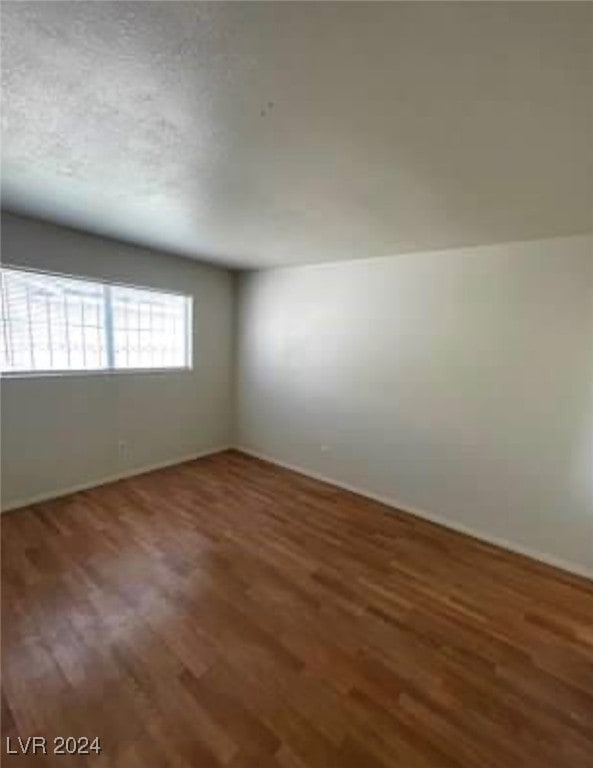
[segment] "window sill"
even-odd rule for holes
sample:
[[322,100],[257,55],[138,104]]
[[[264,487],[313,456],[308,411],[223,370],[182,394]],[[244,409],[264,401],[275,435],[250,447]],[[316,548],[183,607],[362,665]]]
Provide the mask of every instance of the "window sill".
[[98,376],[117,376],[133,374],[155,374],[160,375],[170,373],[193,373],[194,367],[182,367],[144,368],[101,369],[93,370],[38,371],[6,372],[0,372],[0,379],[14,379],[53,378],[64,378]]

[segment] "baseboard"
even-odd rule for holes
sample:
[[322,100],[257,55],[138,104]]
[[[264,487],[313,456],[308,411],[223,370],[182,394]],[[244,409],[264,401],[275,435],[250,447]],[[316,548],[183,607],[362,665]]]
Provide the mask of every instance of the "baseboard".
[[1,509],[2,513],[44,501],[58,498],[120,480],[194,460],[232,449],[236,450],[244,454],[370,499],[390,508],[404,512],[487,543],[524,556],[545,564],[588,579],[593,581],[593,570],[502,538],[488,534],[434,513],[419,509],[391,497],[387,497],[281,460],[243,446],[225,445],[115,474],[66,488],[51,491],[10,502]]
[[157,470],[205,457],[231,449],[230,445],[226,445],[186,455],[180,457],[114,474],[66,488],[47,492],[10,502],[1,508],[2,513],[44,501],[58,498],[82,491],[87,490],[124,479],[148,473]]
[[499,537],[490,535],[439,515],[416,508],[391,497],[387,497],[376,494],[371,491],[342,482],[316,472],[277,459],[273,457],[253,450],[244,446],[237,446],[235,450],[261,460],[370,499],[391,508],[401,511],[474,538],[486,543],[502,548],[578,576],[593,580],[593,570]]

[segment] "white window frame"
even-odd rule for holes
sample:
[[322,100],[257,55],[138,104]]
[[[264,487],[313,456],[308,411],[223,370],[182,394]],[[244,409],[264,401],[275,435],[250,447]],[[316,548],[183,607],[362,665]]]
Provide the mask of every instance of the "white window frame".
[[[17,378],[105,376],[135,374],[158,374],[192,372],[194,367],[194,299],[193,295],[173,290],[97,278],[90,276],[45,270],[2,262],[0,266],[0,270],[9,270],[72,280],[78,280],[102,286],[105,293],[105,334],[107,362],[105,368],[85,369],[68,368],[62,369],[0,371],[0,379]],[[185,298],[186,360],[188,364],[181,366],[129,367],[115,367],[114,335],[112,331],[111,296],[110,288],[126,288]]]

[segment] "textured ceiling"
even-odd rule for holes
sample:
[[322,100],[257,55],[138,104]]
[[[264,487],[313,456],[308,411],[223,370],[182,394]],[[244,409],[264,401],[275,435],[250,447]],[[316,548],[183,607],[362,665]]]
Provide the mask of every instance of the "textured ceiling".
[[237,266],[262,266],[386,255],[407,251],[575,233],[592,229],[593,205],[593,5],[589,3],[396,3],[2,2],[3,202],[7,208],[183,254]]

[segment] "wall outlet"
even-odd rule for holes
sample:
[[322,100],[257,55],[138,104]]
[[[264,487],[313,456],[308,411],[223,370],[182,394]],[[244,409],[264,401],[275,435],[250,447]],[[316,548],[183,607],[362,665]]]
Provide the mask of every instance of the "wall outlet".
[[321,452],[329,452],[330,448],[328,445],[322,444],[320,447]]
[[124,440],[118,440],[118,455],[120,460],[126,459],[128,455],[128,443]]

